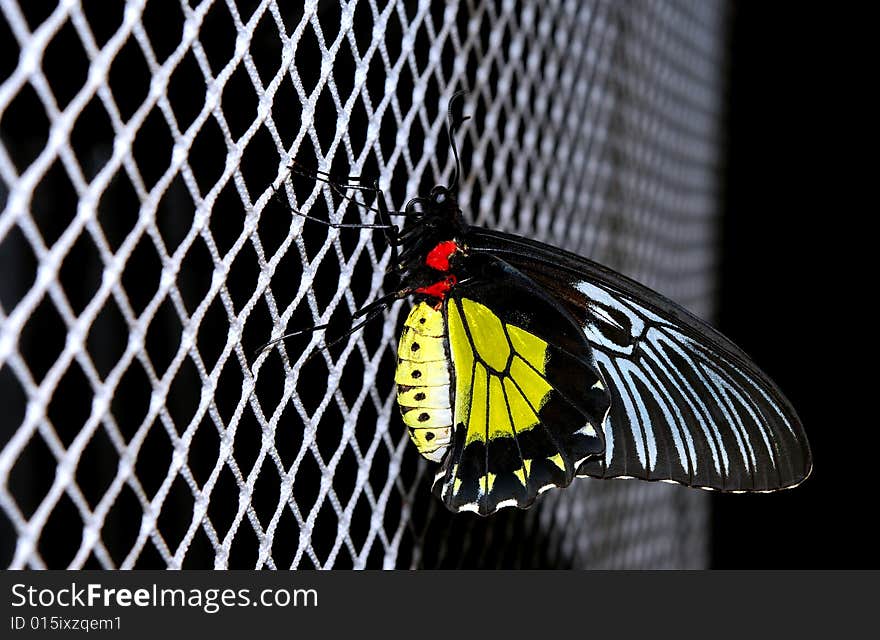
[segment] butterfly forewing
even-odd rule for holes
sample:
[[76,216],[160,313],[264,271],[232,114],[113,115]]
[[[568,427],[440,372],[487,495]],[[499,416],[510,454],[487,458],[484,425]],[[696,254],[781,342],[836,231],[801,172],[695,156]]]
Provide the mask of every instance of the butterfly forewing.
[[606,447],[604,457],[586,460],[576,474],[605,478],[624,477],[672,481],[692,486],[730,491],[768,491],[796,486],[808,476],[812,467],[809,447],[797,414],[772,381],[733,343],[681,307],[633,281],[585,259],[531,240],[472,227],[467,241],[471,253],[491,255],[508,262],[554,298],[578,322],[591,347],[596,362],[609,390],[612,405],[605,426]]
[[568,486],[583,462],[604,452],[603,425],[610,401],[588,343],[576,321],[554,300],[542,292],[533,282],[501,261],[487,257],[479,268],[480,274],[454,288],[444,303],[453,376],[453,442],[433,490],[453,511],[470,510],[485,515],[503,506],[527,507],[543,489]]

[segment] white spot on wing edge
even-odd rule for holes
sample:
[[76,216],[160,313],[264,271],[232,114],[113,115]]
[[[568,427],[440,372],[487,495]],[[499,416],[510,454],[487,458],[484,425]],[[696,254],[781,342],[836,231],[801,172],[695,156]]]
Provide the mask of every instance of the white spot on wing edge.
[[479,508],[478,503],[475,502],[471,503],[466,503],[462,505],[457,509],[460,511],[468,511],[476,513],[479,513]]
[[587,423],[585,426],[575,432],[576,435],[582,435],[594,437],[597,437],[597,433],[595,429],[591,423]]
[[[590,454],[578,460],[574,463],[574,468],[577,469],[582,463],[586,461],[594,458],[597,454]],[[585,476],[579,476],[582,477],[587,477]]]

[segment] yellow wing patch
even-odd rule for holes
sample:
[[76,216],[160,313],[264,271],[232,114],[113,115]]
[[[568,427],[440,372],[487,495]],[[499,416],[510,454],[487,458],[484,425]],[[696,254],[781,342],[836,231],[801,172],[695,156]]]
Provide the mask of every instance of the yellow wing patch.
[[514,427],[517,432],[521,432],[532,428],[539,424],[539,419],[535,412],[514,383],[511,378],[504,378],[504,388]]
[[[471,399],[467,424],[468,425],[465,446],[475,441],[486,441],[487,414],[488,380],[486,369],[481,363],[476,363],[474,373],[472,391],[468,394]],[[465,423],[458,420],[456,415],[454,424]]]
[[[478,303],[468,299],[462,299],[462,307],[471,336],[472,343],[475,347],[481,360],[497,372],[502,372],[506,369],[510,354],[510,347],[508,338],[501,321],[490,309]],[[451,301],[450,306],[456,303]]]
[[454,424],[467,424],[466,445],[478,441],[484,442],[498,438],[513,437],[540,424],[537,414],[550,396],[552,388],[544,377],[548,343],[519,327],[504,323],[486,306],[469,299],[456,300],[450,299],[447,304],[448,315],[449,343],[455,371],[455,391]]
[[[592,355],[585,340],[575,344],[569,340],[553,346],[537,334],[554,329],[540,323],[568,322],[562,311],[552,307],[550,301],[522,299],[505,300],[503,291],[486,291],[486,303],[504,305],[505,314],[468,297],[472,289],[465,288],[446,298],[447,346],[452,362],[450,378],[452,436],[446,466],[436,475],[433,490],[454,512],[471,511],[484,515],[509,506],[527,507],[548,488],[567,486],[575,476],[576,462],[602,452],[604,445],[592,423],[592,409],[603,416],[607,407],[588,392],[597,373],[591,365]],[[473,296],[483,292],[475,288]]]
[[550,384],[537,372],[528,365],[525,361],[518,357],[514,357],[510,366],[510,376],[522,392],[529,404],[535,411],[540,410],[552,390]]
[[523,486],[526,486],[528,478],[529,477],[532,463],[532,459],[523,459],[523,466],[519,469],[514,471],[514,474],[519,480]]
[[518,327],[509,324],[505,326],[514,349],[524,360],[541,373],[545,373],[547,347],[548,345],[545,341],[529,333]]
[[514,433],[509,413],[502,386],[501,378],[493,375],[489,379],[489,413],[488,436],[490,440],[495,438],[504,437],[512,437]]
[[456,381],[455,390],[455,400],[454,414],[461,417],[459,422],[467,424],[471,400],[474,371],[474,354],[470,346],[469,340],[457,307],[451,300],[448,306],[448,330]]
[[562,457],[559,453],[553,456],[548,458],[548,460],[564,471],[565,469],[565,465]]

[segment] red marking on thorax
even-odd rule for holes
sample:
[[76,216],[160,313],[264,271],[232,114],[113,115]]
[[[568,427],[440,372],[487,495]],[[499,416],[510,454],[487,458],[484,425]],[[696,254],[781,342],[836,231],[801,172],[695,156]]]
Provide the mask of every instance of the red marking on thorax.
[[[450,240],[438,243],[434,248],[429,251],[425,259],[425,264],[433,269],[444,273],[448,273],[450,269],[449,259],[459,249],[456,243]],[[458,281],[457,277],[453,274],[449,274],[444,278],[430,285],[418,288],[417,292],[437,298],[441,301],[444,299],[446,294]],[[439,307],[440,303],[436,306]]]
[[450,270],[449,260],[450,256],[458,250],[458,245],[452,240],[438,243],[426,256],[425,263],[432,268],[442,272],[446,272]]
[[450,274],[442,280],[427,286],[418,288],[417,292],[441,299],[444,299],[445,295],[458,281],[455,275]]

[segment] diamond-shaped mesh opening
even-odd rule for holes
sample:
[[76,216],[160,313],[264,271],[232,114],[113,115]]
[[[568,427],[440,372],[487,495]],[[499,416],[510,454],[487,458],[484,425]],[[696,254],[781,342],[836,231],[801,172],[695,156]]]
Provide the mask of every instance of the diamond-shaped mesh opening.
[[430,469],[410,444],[394,407],[395,342],[407,305],[395,304],[379,321],[328,349],[321,334],[303,336],[256,357],[257,347],[288,330],[330,321],[330,336],[345,331],[353,311],[379,297],[390,254],[380,233],[328,229],[295,216],[279,199],[324,219],[371,222],[375,214],[302,176],[288,174],[291,159],[341,175],[377,176],[392,208],[451,175],[444,112],[452,92],[464,87],[470,120],[459,136],[464,168],[460,201],[473,222],[533,237],[594,258],[663,291],[703,315],[711,313],[719,200],[720,121],[725,69],[726,8],[719,2],[461,2],[360,0],[312,3],[222,0],[169,3],[0,2],[0,400],[4,408],[0,436],[0,562],[11,567],[327,568],[341,567],[693,567],[706,562],[706,500],[697,492],[645,483],[580,481],[563,492],[550,492],[529,512],[505,511],[489,519],[450,514],[429,494]]

